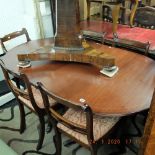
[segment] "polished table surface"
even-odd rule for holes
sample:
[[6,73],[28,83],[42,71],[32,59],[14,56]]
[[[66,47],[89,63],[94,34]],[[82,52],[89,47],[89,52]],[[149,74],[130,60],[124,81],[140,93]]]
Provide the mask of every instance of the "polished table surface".
[[53,39],[44,39],[42,40],[31,41],[18,46],[10,50],[6,55],[2,57],[7,67],[8,68],[16,72],[23,72],[29,77],[30,81],[34,84],[39,81],[43,83],[46,88],[60,96],[72,101],[79,103],[81,98],[85,99],[87,104],[92,108],[94,113],[101,115],[116,115],[120,116],[127,115],[141,111],[149,108],[155,84],[154,75],[155,77],[155,64],[154,60],[139,54],[121,49],[95,43],[96,42],[89,42],[95,49],[102,50],[114,56],[116,60],[116,64],[119,68],[118,73],[114,77],[110,78],[100,73],[99,69],[92,65],[76,63],[72,63],[45,61],[38,61],[32,62],[31,68],[21,69],[17,66],[18,62],[17,58],[17,54],[44,50],[49,51],[53,43]]

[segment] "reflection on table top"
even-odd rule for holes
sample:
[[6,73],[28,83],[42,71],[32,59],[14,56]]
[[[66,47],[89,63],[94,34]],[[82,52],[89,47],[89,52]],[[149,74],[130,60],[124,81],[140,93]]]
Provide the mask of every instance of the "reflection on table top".
[[90,42],[91,45],[96,49],[102,50],[111,54],[115,57],[116,64],[119,68],[119,72],[113,77],[109,78],[100,73],[98,68],[92,65],[75,63],[70,63],[46,61],[40,61],[32,62],[32,67],[24,69],[19,69],[17,66],[18,62],[17,58],[17,54],[27,52],[32,52],[39,48],[48,47],[50,51],[50,46],[54,41],[51,39],[42,39],[44,40],[31,41],[16,47],[11,50],[2,58],[9,69],[18,72],[18,71],[23,72],[28,76],[31,82],[35,83],[38,81],[42,82],[49,90],[67,99],[72,101],[77,102],[82,98],[88,103],[96,114],[103,115],[128,115],[149,108],[155,84],[154,76],[155,74],[155,62],[151,59],[142,55],[124,50],[116,48]]

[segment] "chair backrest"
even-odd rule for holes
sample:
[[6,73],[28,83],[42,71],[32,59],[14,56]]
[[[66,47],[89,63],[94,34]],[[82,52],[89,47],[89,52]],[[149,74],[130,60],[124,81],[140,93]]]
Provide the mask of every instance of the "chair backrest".
[[[6,82],[10,88],[12,92],[15,96],[18,101],[18,96],[20,96],[26,99],[31,101],[32,105],[35,110],[37,109],[38,111],[38,106],[37,106],[35,101],[34,98],[32,91],[32,87],[31,89],[32,84],[29,81],[29,80],[26,75],[22,73],[20,74],[14,72],[6,68],[5,65],[1,59],[0,60],[0,65],[2,69]],[[24,88],[20,86],[20,85],[21,81],[23,85],[24,83]],[[33,85],[33,86],[37,88],[37,86]],[[14,81],[12,80],[13,78],[14,80]]]
[[151,104],[148,115],[147,120],[146,122],[144,131],[143,136],[141,139],[139,153],[138,155],[153,155],[155,152],[155,141],[154,136],[155,138],[155,131],[154,133],[155,129],[155,90],[153,96],[151,103]]
[[[80,103],[74,103],[63,98],[53,93],[48,91],[42,84],[43,83],[38,82],[38,86],[40,90],[42,95],[45,108],[47,113],[49,117],[53,120],[52,123],[55,122],[54,125],[55,128],[56,126],[56,122],[60,122],[61,123],[65,126],[77,132],[87,135],[88,142],[91,143],[94,141],[93,130],[93,114],[91,109],[88,105],[81,101]],[[65,118],[52,107],[49,106],[49,98],[55,99],[54,100],[58,103],[59,103],[64,106],[68,108],[73,108],[71,109],[79,110],[79,111],[84,113],[86,117],[86,126],[80,125],[73,122]]]
[[31,40],[27,31],[24,27],[21,31],[17,31],[6,35],[2,38],[0,38],[0,42],[3,52],[6,53],[7,51],[6,46],[5,48],[4,42],[8,41],[17,37],[22,36],[20,35],[25,35],[26,39],[27,42]]
[[155,29],[155,8],[147,6],[145,7],[141,7],[137,9],[135,16],[134,21],[136,25],[136,26],[141,27],[143,27],[151,29]]

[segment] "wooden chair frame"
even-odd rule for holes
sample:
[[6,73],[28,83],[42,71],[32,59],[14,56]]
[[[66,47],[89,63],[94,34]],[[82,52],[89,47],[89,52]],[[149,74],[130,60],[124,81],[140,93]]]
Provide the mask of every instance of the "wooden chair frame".
[[[37,83],[42,95],[45,106],[46,111],[55,131],[54,142],[55,142],[56,150],[56,155],[61,155],[61,133],[63,133],[72,139],[77,142],[81,145],[89,149],[90,149],[92,155],[97,155],[97,148],[99,143],[102,143],[102,138],[101,138],[97,141],[94,140],[93,127],[93,113],[91,109],[86,103],[82,103],[82,101],[80,104],[74,103],[63,98],[53,93],[48,91],[42,84],[42,83],[39,82]],[[55,109],[51,107],[50,109],[49,104],[49,100],[50,96],[52,98],[59,103],[69,108],[74,108],[72,109],[83,111],[86,115],[86,126],[83,126],[72,122],[68,120],[58,113]],[[88,144],[88,145],[78,140],[74,137],[70,135],[64,131],[58,128],[57,125],[58,121],[59,122],[70,129],[71,129],[79,133],[81,133],[87,136]],[[104,134],[104,138],[106,138],[116,125],[118,125],[118,122],[105,136]]]
[[4,53],[8,52],[4,44],[4,42],[8,41],[22,35],[25,35],[26,37],[27,42],[31,41],[31,40],[27,31],[25,28],[21,28],[23,29],[21,31],[17,31],[6,35],[2,38],[0,38],[0,42],[2,49]]
[[[37,148],[35,149],[39,150],[42,146],[44,138],[45,132],[45,119],[44,121],[45,110],[38,107],[35,101],[32,90],[31,86],[36,87],[34,88],[38,89],[37,86],[34,85],[29,82],[29,80],[25,74],[19,74],[15,73],[12,71],[6,68],[2,60],[0,60],[0,65],[4,74],[4,76],[8,85],[15,96],[17,101],[18,101],[19,108],[20,112],[20,133],[23,133],[26,128],[26,123],[25,119],[26,115],[25,114],[24,105],[26,106],[33,112],[38,116],[40,124],[39,138],[37,146]],[[28,106],[18,98],[19,95],[28,100],[31,102],[33,109]],[[20,80],[24,83],[27,90],[28,91],[24,91],[22,88],[21,90],[20,83],[19,85]],[[12,81],[9,75],[11,75],[13,76],[15,80],[15,85]]]

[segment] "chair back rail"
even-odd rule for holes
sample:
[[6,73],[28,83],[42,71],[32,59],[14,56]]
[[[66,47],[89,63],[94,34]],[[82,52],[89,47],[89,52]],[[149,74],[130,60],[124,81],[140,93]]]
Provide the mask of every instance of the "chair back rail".
[[[93,114],[91,109],[87,104],[83,103],[79,104],[80,103],[72,103],[72,102],[65,99],[53,93],[48,91],[43,85],[42,83],[38,82],[38,86],[41,92],[44,104],[45,104],[45,108],[47,112],[49,117],[55,120],[56,120],[65,126],[78,132],[83,134],[87,135],[88,141],[88,142],[92,143],[90,142],[94,141],[93,132]],[[51,98],[55,100],[56,102],[61,104],[68,108],[71,108],[82,111],[85,113],[86,117],[86,126],[81,125],[74,123],[71,121],[65,118],[54,109],[54,107],[50,107],[49,104],[49,98]]]
[[0,38],[0,42],[2,49],[6,54],[7,50],[4,44],[4,42],[8,41],[17,37],[22,36],[20,35],[25,35],[27,42],[31,41],[31,40],[27,31],[25,28],[21,28],[23,29],[21,31],[17,31],[6,35],[2,38]]

